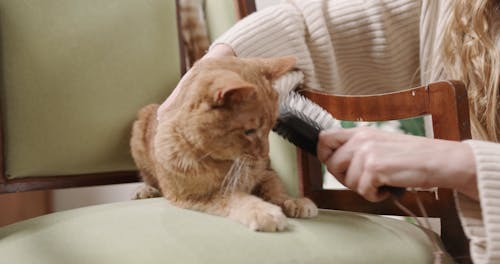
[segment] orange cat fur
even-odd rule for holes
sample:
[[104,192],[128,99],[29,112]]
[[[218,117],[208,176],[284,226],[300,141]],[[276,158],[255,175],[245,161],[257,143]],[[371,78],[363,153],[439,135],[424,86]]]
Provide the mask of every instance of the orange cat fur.
[[297,199],[289,197],[275,171],[270,168],[268,135],[278,115],[278,94],[272,87],[272,82],[292,68],[295,64],[295,57],[284,57],[268,59],[244,59],[231,57],[205,59],[195,64],[180,88],[180,93],[170,107],[156,116],[158,105],[148,105],[139,112],[138,118],[133,127],[131,142],[132,154],[146,185],[145,189],[138,193],[138,198],[145,198],[159,194],[156,189],[160,190],[164,197],[177,206],[201,211],[230,218],[259,231],[280,231],[286,228],[286,217],[312,217],[317,215],[317,208],[312,201],[306,198]]

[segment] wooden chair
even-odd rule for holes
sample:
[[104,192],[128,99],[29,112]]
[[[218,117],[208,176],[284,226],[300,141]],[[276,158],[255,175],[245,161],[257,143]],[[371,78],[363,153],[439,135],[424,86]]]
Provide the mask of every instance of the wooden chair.
[[[450,81],[433,83],[429,85],[398,92],[368,96],[337,96],[310,90],[304,91],[304,95],[327,110],[335,117],[340,120],[359,121],[385,121],[403,119],[426,115],[430,115],[432,119],[434,137],[439,139],[454,140],[463,140],[471,138],[470,131],[467,95],[464,85],[460,82]],[[301,191],[305,196],[310,197],[322,208],[353,211],[384,215],[408,215],[403,212],[389,200],[378,203],[371,203],[349,190],[324,190],[321,164],[316,158],[298,149],[298,160],[302,182]],[[423,202],[429,216],[439,218],[441,229],[441,238],[447,251],[458,261],[467,262],[469,254],[468,249],[468,241],[463,232],[457,213],[453,192],[446,189],[439,189],[436,194],[427,191],[407,192],[399,199],[405,206],[414,212],[419,212],[415,195],[418,195]]]

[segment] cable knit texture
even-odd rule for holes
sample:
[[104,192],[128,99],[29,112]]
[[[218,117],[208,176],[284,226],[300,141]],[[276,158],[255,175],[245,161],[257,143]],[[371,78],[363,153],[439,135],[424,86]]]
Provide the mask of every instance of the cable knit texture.
[[351,0],[335,1],[312,0],[308,1],[289,1],[283,4],[270,7],[253,14],[238,23],[213,43],[224,43],[230,45],[238,57],[262,57],[294,55],[298,58],[297,67],[304,75],[304,85],[308,88],[328,91],[340,94],[368,94],[376,92],[388,92],[418,84],[419,50],[419,28],[420,2],[414,0],[370,1]]
[[[471,253],[477,263],[500,263],[500,195],[499,191],[500,187],[500,149],[497,143],[473,140],[464,141],[472,148],[475,156],[480,205],[476,202],[468,199],[464,196],[459,196],[461,212],[464,217],[463,221],[467,228],[468,235],[472,240],[471,247]],[[477,215],[478,210],[482,215]],[[482,221],[478,221],[482,216]]]
[[[264,9],[245,18],[216,40],[213,44],[224,43],[232,47],[238,57],[265,57],[291,55],[297,56],[297,72],[289,73],[276,82],[279,93],[286,93],[302,82],[305,88],[326,91],[338,94],[349,94],[353,95],[389,92],[424,84],[446,78],[440,57],[439,50],[447,18],[451,16],[451,4],[453,0],[338,0],[334,1],[314,0],[287,0],[281,4]],[[466,141],[474,149],[478,170],[478,177],[481,200],[480,204],[457,194],[459,213],[466,233],[471,240],[471,254],[475,263],[500,263],[500,194],[495,195],[500,189],[500,147],[496,144],[474,141]]]

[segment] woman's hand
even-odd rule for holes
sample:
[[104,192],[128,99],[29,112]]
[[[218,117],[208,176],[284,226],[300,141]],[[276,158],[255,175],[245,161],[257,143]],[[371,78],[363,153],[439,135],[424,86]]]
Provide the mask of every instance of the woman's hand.
[[[235,56],[235,54],[231,47],[225,44],[217,44],[208,51],[200,60],[212,57],[214,57]],[[175,88],[165,101],[161,104],[158,110],[158,113],[162,112],[167,109],[168,109],[177,95],[184,79],[191,74],[189,70],[181,79]]]
[[432,139],[427,138],[387,132],[378,129],[365,127],[359,127],[350,129],[328,130],[320,133],[317,152],[319,158],[326,166],[329,172],[333,174],[339,181],[349,188],[356,191],[370,201],[380,201],[388,197],[388,193],[379,192],[379,187],[384,186],[407,187],[419,187],[424,188],[439,187],[455,189],[477,200],[478,199],[475,162],[472,151],[468,145],[460,142]]

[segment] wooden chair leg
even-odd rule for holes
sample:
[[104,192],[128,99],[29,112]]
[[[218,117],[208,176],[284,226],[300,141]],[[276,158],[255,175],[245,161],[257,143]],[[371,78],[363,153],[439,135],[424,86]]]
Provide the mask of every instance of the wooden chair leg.
[[447,251],[454,259],[458,263],[463,263],[465,264],[472,263],[469,252],[469,244],[468,240],[465,235],[461,224],[456,210],[447,209],[447,212],[442,216],[440,220],[441,232],[441,239]]

